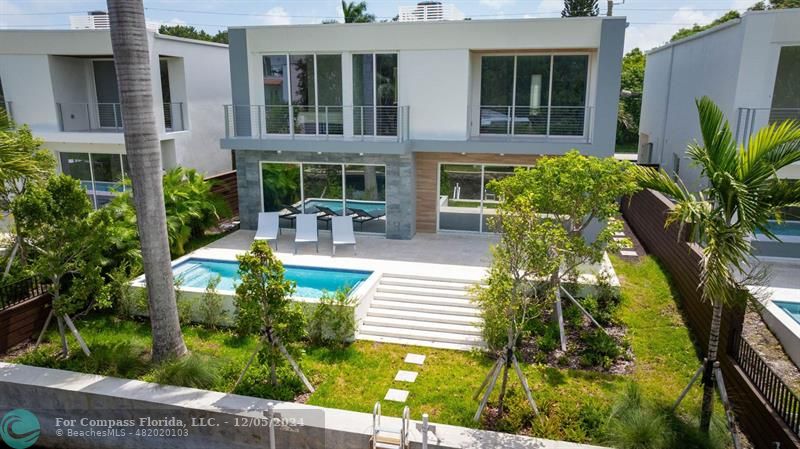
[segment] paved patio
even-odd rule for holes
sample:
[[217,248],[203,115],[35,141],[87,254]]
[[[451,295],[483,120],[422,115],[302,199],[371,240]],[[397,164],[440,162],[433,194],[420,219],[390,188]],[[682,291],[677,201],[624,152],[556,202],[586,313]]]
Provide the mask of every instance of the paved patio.
[[[276,254],[284,263],[314,266],[375,270],[383,272],[428,275],[477,280],[481,278],[491,261],[490,245],[497,241],[497,236],[457,234],[430,234],[418,233],[412,240],[394,240],[375,235],[356,234],[357,247],[355,255],[352,246],[338,246],[336,256],[332,256],[330,232],[320,231],[319,253],[313,244],[303,244],[298,247],[298,253],[294,255],[294,230],[283,229],[279,239]],[[249,248],[253,241],[255,231],[239,230],[192,253],[192,256],[231,260]]]

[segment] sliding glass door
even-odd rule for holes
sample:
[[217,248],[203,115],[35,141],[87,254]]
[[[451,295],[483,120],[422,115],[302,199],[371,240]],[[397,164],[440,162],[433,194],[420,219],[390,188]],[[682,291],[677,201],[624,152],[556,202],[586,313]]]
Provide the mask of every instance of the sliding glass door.
[[261,175],[263,199],[263,210],[282,212],[281,226],[287,228],[293,227],[296,213],[318,214],[319,229],[330,229],[330,216],[339,215],[353,216],[356,231],[384,233],[386,229],[385,196],[385,166],[372,165],[305,163],[261,162]]
[[470,165],[442,163],[439,168],[439,194],[437,202],[438,212],[438,229],[445,231],[495,232],[494,225],[491,217],[495,216],[497,207],[502,198],[488,186],[491,180],[499,180],[512,175],[517,166],[499,166],[478,164]]
[[59,157],[62,173],[79,180],[96,208],[104,205],[111,201],[116,193],[125,191],[124,179],[127,166],[126,156],[118,154],[82,153],[60,152]]
[[359,54],[353,55],[353,101],[354,107],[354,135],[397,136],[398,114],[398,79],[397,71],[398,63],[397,54],[388,53],[386,54]]

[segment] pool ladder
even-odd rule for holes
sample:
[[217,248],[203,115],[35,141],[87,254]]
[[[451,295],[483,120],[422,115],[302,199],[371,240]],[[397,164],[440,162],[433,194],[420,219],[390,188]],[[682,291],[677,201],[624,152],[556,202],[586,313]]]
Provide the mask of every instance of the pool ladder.
[[373,409],[373,434],[371,440],[371,449],[407,449],[409,445],[409,435],[410,413],[409,407],[405,406],[403,410],[400,431],[381,428],[381,407],[380,402],[376,402]]

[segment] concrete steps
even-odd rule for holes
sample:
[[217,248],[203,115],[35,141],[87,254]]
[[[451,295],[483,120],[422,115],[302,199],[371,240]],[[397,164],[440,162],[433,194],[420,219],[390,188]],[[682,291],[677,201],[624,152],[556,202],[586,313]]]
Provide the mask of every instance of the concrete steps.
[[447,349],[466,350],[483,347],[480,312],[470,300],[469,291],[475,283],[474,280],[400,274],[384,274],[379,283],[369,310],[359,329],[358,339],[398,344],[434,347]]

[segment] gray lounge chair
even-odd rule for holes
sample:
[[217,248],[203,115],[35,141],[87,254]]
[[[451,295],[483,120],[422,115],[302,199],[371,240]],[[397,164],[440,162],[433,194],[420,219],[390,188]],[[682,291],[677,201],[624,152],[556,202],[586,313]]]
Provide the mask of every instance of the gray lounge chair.
[[353,227],[353,219],[349,216],[334,216],[332,219],[332,253],[335,257],[336,245],[353,245],[354,254],[356,254],[356,242]]
[[274,241],[275,243],[275,249],[277,250],[278,235],[280,234],[279,219],[279,212],[261,212],[258,216],[258,225],[254,240],[259,240]]
[[317,253],[318,251],[318,243],[317,214],[298,214],[296,217],[296,230],[294,244],[295,242],[294,253],[297,254],[297,247],[298,243],[315,243]]
[[359,223],[360,230],[363,230],[363,224],[367,222],[375,220],[385,216],[385,213],[374,214],[362,209],[349,207],[350,211],[355,215],[354,220]]

